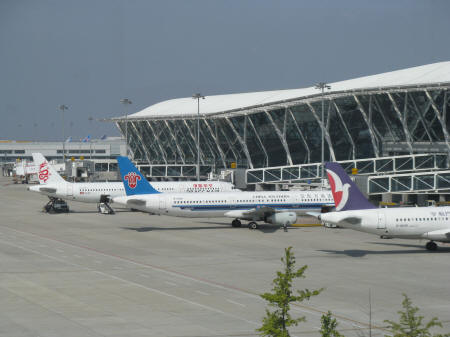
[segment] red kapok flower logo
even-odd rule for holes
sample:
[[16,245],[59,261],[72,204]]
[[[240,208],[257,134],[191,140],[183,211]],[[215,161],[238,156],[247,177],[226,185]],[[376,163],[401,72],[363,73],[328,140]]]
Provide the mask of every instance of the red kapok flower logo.
[[127,180],[128,184],[129,187],[133,189],[136,187],[137,183],[137,181],[141,180],[141,177],[134,172],[129,172],[128,174],[124,176],[124,179]]

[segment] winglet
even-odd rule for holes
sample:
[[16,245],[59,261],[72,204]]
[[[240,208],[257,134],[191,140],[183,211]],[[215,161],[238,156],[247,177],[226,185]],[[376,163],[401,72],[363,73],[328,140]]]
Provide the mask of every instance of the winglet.
[[121,177],[127,195],[153,194],[160,192],[155,189],[147,180],[135,166],[127,157],[117,157],[118,164]]
[[373,204],[369,202],[356,185],[350,178],[341,166],[338,163],[330,162],[325,164],[325,167],[335,203],[336,207],[336,211],[358,210],[365,209],[372,209],[376,208]]
[[38,167],[38,178],[40,184],[44,184],[59,183],[66,182],[52,166],[48,162],[44,156],[40,153],[32,153],[33,161]]

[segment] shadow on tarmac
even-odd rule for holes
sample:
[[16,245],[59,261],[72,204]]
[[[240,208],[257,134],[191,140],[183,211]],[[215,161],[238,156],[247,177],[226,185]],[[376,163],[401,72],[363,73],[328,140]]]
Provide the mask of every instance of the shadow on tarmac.
[[194,227],[120,227],[123,229],[128,230],[132,230],[138,232],[160,231],[176,231],[193,230],[197,230],[218,229],[231,229],[231,226],[196,226]]
[[[121,227],[122,229],[129,230],[133,230],[137,232],[162,231],[174,231],[193,230],[197,230],[220,229],[230,229],[232,230],[247,229],[247,226],[243,226],[239,228],[234,228],[227,224],[212,222],[201,222],[201,224],[207,224],[215,226],[204,226],[198,225],[200,226],[178,227]],[[277,231],[282,230],[279,226],[261,225],[256,229],[252,231],[258,231],[264,233],[272,233]],[[290,230],[295,228],[289,228]]]
[[388,255],[411,254],[423,254],[450,253],[450,247],[446,246],[445,247],[439,246],[436,251],[429,251],[425,249],[424,245],[416,244],[410,244],[387,242],[370,242],[373,244],[381,245],[402,247],[409,248],[414,248],[416,249],[398,250],[386,250],[382,251],[360,250],[355,249],[339,251],[337,250],[319,250],[319,251],[331,254],[340,255],[344,255],[352,257],[363,257],[367,255]]

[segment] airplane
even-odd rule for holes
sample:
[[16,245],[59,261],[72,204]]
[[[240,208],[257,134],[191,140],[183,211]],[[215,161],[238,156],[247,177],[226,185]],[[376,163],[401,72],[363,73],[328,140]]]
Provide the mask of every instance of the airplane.
[[308,211],[315,210],[321,210],[325,207],[333,207],[334,203],[330,191],[282,191],[234,192],[190,193],[162,193],[153,187],[127,157],[117,157],[120,173],[126,192],[126,196],[112,198],[112,202],[128,207],[153,213],[172,216],[198,218],[229,217],[234,219],[231,224],[234,227],[241,227],[241,219],[250,221],[248,225],[250,229],[258,228],[257,221],[283,226],[286,231],[287,226],[295,223],[298,214],[304,214]]
[[[33,192],[37,192],[48,196],[53,202],[57,199],[71,200],[80,202],[104,204],[108,205],[111,198],[126,195],[122,181],[114,182],[100,182],[72,183],[65,180],[60,176],[56,170],[52,167],[41,153],[32,153],[33,159],[38,168],[38,173],[39,185],[31,186],[27,189]],[[218,181],[178,181],[176,182],[157,182],[153,183],[154,187],[161,192],[196,192],[241,191],[234,187],[234,185],[228,182]]]
[[397,208],[377,208],[367,200],[355,184],[338,163],[326,163],[325,167],[335,203],[336,207],[335,211],[316,215],[323,223],[330,223],[342,227],[378,235],[387,238],[418,239],[426,239],[431,240],[424,245],[427,250],[433,251],[437,249],[437,244],[434,242],[450,242],[450,207],[419,207]]

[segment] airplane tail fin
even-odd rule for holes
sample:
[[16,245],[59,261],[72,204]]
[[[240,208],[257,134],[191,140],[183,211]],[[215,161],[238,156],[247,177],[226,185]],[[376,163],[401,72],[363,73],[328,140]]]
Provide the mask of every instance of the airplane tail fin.
[[52,166],[48,162],[44,156],[40,153],[32,153],[33,161],[38,167],[38,178],[40,184],[45,184],[66,182]]
[[130,160],[126,157],[121,157],[117,157],[118,164],[121,178],[127,195],[152,194],[161,193],[155,189],[140,172]]
[[373,204],[369,202],[356,185],[350,178],[341,166],[337,163],[330,162],[325,164],[325,167],[335,203],[336,207],[336,211],[356,210],[367,209],[372,209],[376,208]]

